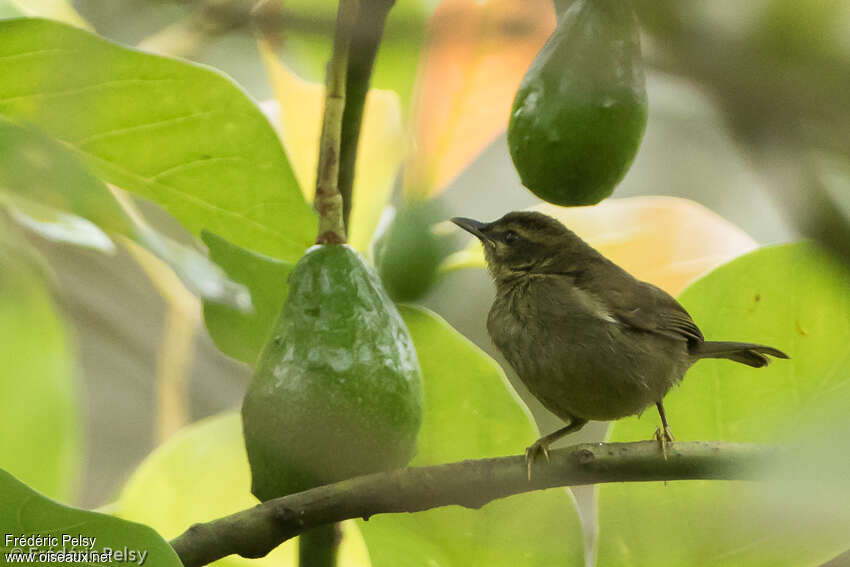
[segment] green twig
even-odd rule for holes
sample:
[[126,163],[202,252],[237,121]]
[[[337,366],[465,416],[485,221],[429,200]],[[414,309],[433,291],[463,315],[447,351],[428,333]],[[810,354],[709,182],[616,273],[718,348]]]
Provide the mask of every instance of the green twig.
[[380,44],[387,15],[394,4],[396,0],[360,0],[360,8],[356,24],[353,29],[346,87],[346,100],[341,133],[340,166],[338,181],[339,189],[343,199],[343,216],[346,229],[348,229],[352,202],[353,187],[357,154],[364,108],[375,58]]
[[698,479],[734,480],[758,480],[768,470],[775,469],[784,452],[776,447],[718,442],[677,442],[668,447],[666,459],[656,442],[586,444],[550,451],[550,461],[535,464],[529,481],[524,455],[467,461],[435,466],[405,469],[363,476],[289,495],[205,524],[196,524],[170,543],[186,567],[199,567],[231,554],[252,558],[264,556],[281,543],[310,529],[352,518],[364,518],[383,513],[411,513],[449,505],[479,508],[493,500],[516,494],[555,487],[597,483],[663,481]]
[[348,61],[353,28],[356,21],[359,7],[358,0],[340,0],[339,4],[332,56],[327,68],[326,91],[324,113],[320,142],[316,190],[314,205],[319,217],[319,227],[316,244],[338,244],[347,241],[343,217],[343,200],[338,187],[342,122],[346,102],[345,97]]

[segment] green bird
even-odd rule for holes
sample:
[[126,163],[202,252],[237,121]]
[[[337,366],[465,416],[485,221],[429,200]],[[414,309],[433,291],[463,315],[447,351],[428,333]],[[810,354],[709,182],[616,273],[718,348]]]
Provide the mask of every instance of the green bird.
[[723,358],[758,368],[767,365],[770,357],[789,358],[782,350],[751,343],[707,341],[689,314],[672,296],[650,283],[642,282],[614,264],[555,219],[537,212],[512,212],[489,224],[458,216],[451,221],[480,240],[497,292],[486,325],[491,338],[532,394],[568,425],[535,441],[526,451],[529,473],[535,456],[542,452],[548,460],[548,447],[561,437],[579,430],[590,420],[609,421],[636,414],[655,403],[664,429],[655,430],[664,452],[673,438],[662,400],[673,385],[681,381],[689,368],[701,358]]

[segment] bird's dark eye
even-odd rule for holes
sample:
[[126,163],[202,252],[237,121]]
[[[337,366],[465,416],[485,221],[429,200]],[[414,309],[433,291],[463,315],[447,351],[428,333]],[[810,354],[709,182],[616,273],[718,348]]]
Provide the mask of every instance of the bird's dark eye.
[[512,244],[518,241],[520,237],[518,233],[512,230],[510,230],[505,233],[504,237],[504,241],[508,244]]

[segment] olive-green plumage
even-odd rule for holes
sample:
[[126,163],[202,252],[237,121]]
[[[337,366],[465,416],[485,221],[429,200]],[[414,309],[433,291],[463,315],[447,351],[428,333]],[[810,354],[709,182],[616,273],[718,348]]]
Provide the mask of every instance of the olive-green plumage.
[[588,420],[613,420],[642,412],[647,407],[657,403],[668,440],[672,440],[661,403],[668,390],[682,379],[689,367],[701,358],[725,358],[758,368],[769,363],[766,355],[787,358],[780,350],[756,344],[725,342],[707,342],[689,314],[674,298],[656,286],[638,280],[599,253],[556,220],[540,213],[515,211],[490,224],[457,217],[452,221],[481,240],[497,292],[486,325],[493,341],[528,388],[548,409],[569,423],[567,427],[543,438],[530,448],[531,456],[538,450],[546,451],[549,444],[559,437],[582,427]]

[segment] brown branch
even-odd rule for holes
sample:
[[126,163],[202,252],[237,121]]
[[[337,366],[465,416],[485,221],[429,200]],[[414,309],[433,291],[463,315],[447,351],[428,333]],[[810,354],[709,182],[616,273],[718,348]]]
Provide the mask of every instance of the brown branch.
[[715,442],[678,442],[668,447],[666,460],[656,442],[582,444],[550,452],[550,462],[536,463],[529,481],[524,455],[466,461],[435,466],[403,469],[359,477],[276,499],[208,523],[194,525],[171,543],[186,567],[201,566],[231,554],[252,558],[264,556],[281,543],[311,528],[357,517],[367,519],[374,514],[412,512],[450,505],[478,508],[493,500],[516,494],[560,486],[629,481],[665,481],[699,479],[735,480],[757,480],[762,469],[775,461],[781,451],[777,447]]

